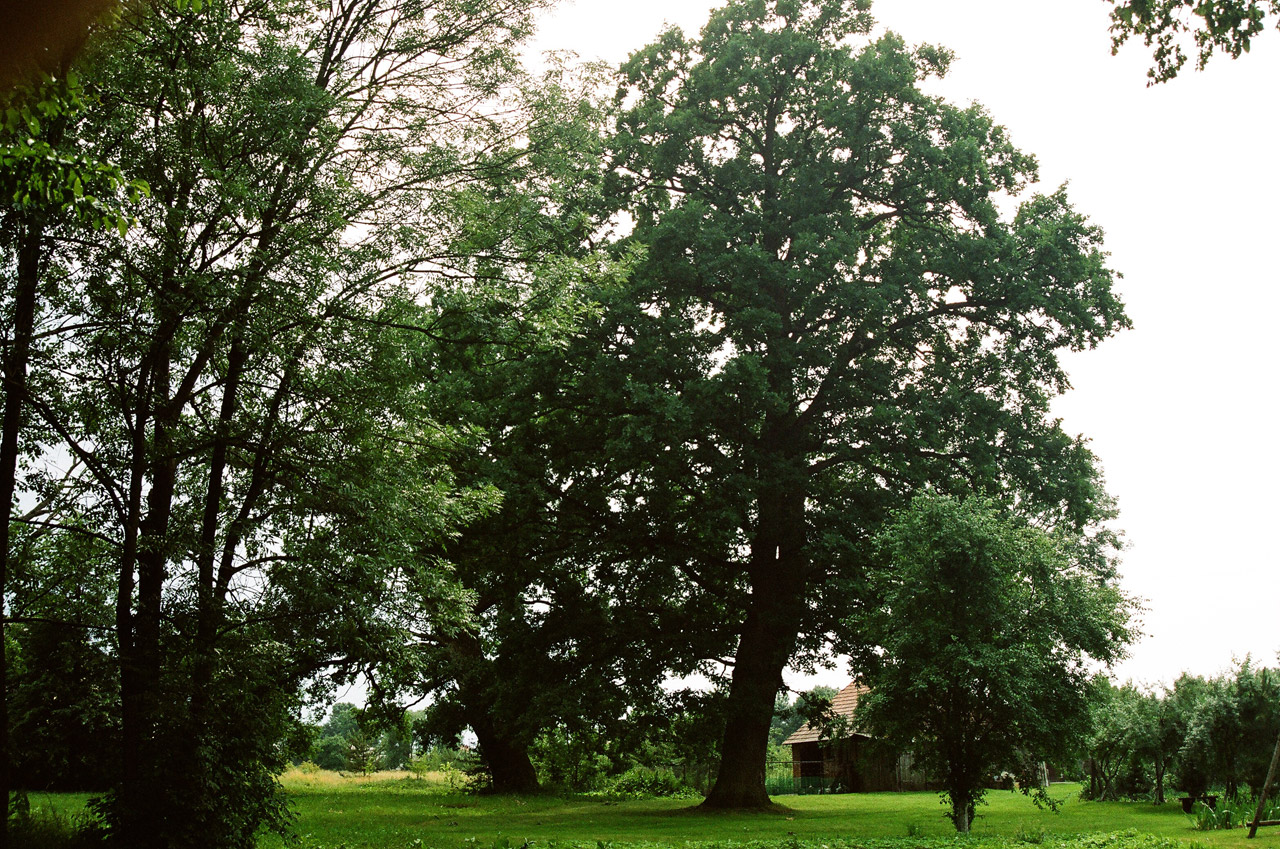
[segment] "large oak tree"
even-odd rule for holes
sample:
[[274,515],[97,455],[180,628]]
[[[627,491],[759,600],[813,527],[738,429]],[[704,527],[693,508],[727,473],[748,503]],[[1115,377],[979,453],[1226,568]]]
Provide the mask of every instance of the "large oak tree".
[[765,806],[764,761],[773,705],[786,664],[819,656],[827,636],[866,603],[867,540],[887,510],[923,484],[975,488],[1017,501],[1044,520],[1083,530],[1110,510],[1090,453],[1049,415],[1048,400],[1068,387],[1058,352],[1089,347],[1128,324],[1101,247],[1101,233],[1070,206],[1064,190],[1030,195],[1037,166],[979,106],[957,107],[925,92],[923,82],[945,72],[950,55],[937,47],[909,48],[893,33],[874,38],[866,0],[738,0],[715,12],[698,39],[670,30],[623,65],[612,151],[615,206],[633,230],[622,243],[641,253],[629,290],[613,313],[603,355],[611,364],[621,448],[639,457],[607,506],[612,522],[646,528],[647,544],[681,566],[687,597],[714,596],[736,641],[719,777],[706,803],[713,807]]

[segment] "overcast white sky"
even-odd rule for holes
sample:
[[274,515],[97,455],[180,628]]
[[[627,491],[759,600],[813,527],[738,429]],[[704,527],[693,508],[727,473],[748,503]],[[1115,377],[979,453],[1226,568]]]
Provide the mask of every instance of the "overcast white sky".
[[[879,0],[872,11],[879,23],[913,42],[949,46],[959,58],[937,91],[960,104],[978,100],[1010,131],[1015,144],[1038,157],[1045,191],[1069,180],[1074,205],[1105,229],[1113,267],[1125,276],[1118,286],[1136,328],[1067,361],[1075,389],[1055,406],[1068,431],[1089,436],[1119,503],[1131,548],[1123,559],[1126,591],[1145,600],[1144,636],[1115,675],[1151,684],[1171,682],[1181,671],[1216,674],[1247,653],[1272,666],[1280,646],[1280,574],[1277,564],[1276,484],[1280,471],[1276,434],[1277,386],[1274,324],[1280,311],[1280,168],[1276,85],[1280,80],[1280,34],[1269,30],[1240,61],[1219,57],[1202,74],[1188,70],[1172,83],[1146,89],[1144,71],[1150,59],[1139,44],[1110,56],[1107,3],[1094,0]],[[566,1],[543,22],[534,50],[568,49],[615,64],[654,38],[667,21],[696,34],[716,0]],[[823,677],[821,683],[844,684],[840,671]]]

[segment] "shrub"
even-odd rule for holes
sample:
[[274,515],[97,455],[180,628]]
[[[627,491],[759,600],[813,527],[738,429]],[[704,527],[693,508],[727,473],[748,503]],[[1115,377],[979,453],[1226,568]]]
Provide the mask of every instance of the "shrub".
[[[1247,826],[1252,820],[1257,810],[1257,801],[1252,795],[1241,794],[1234,800],[1224,796],[1218,799],[1214,809],[1203,802],[1196,803],[1192,816],[1192,827],[1198,830],[1213,830],[1237,828]],[[1280,818],[1280,800],[1269,799],[1263,813],[1263,820],[1272,820]]]
[[700,795],[696,790],[688,786],[678,778],[672,770],[663,768],[634,767],[610,781],[608,789],[610,795],[632,798],[663,797],[696,797]]

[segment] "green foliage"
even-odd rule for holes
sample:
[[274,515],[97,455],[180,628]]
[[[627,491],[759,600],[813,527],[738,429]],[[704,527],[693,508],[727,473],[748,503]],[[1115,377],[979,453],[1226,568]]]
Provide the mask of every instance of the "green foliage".
[[1088,731],[1090,682],[1085,668],[1088,658],[1108,662],[1120,657],[1131,635],[1128,619],[1131,605],[1117,589],[1112,576],[1099,575],[1071,556],[1072,547],[987,500],[922,494],[878,534],[884,607],[871,626],[884,652],[882,662],[865,675],[872,691],[860,702],[858,721],[874,736],[912,751],[918,765],[942,781],[956,828],[965,832],[985,794],[986,777],[1003,770],[1021,774],[1025,763],[1068,758]]
[[5,638],[8,664],[7,687],[12,778],[17,788],[107,790],[119,767],[119,695],[118,658],[110,626],[111,608],[110,589],[114,563],[109,546],[89,533],[82,518],[64,514],[59,521],[69,533],[52,533],[43,524],[49,515],[30,516],[30,523],[17,526],[11,546],[7,579],[10,597]]
[[73,73],[63,78],[44,77],[39,83],[20,86],[0,95],[0,196],[6,208],[94,228],[117,230],[123,237],[131,220],[126,209],[150,194],[145,181],[127,179],[119,167],[61,143],[69,128],[87,104],[79,76]]
[[687,785],[669,768],[654,768],[635,766],[609,781],[604,792],[610,797],[634,799],[671,797],[700,799],[703,795]]
[[605,785],[607,777],[615,770],[615,762],[606,750],[604,738],[590,733],[571,733],[562,728],[553,728],[543,733],[536,742],[531,753],[538,770],[541,781],[551,786],[573,791],[587,791],[600,789]]
[[633,276],[606,308],[597,392],[615,412],[604,479],[616,481],[600,523],[632,538],[632,558],[687,600],[688,618],[706,616],[706,627],[737,650],[721,771],[728,789],[709,803],[761,807],[764,787],[743,787],[759,770],[782,668],[789,662],[811,663],[827,650],[826,634],[843,633],[842,649],[860,661],[872,648],[847,612],[873,607],[867,584],[868,540],[888,512],[925,486],[1010,493],[1049,524],[1072,524],[1101,559],[1114,537],[1097,525],[1111,510],[1089,450],[1060,430],[1048,400],[1067,387],[1058,352],[1092,346],[1128,324],[1102,250],[1100,231],[1072,208],[1063,190],[1032,196],[1036,165],[979,106],[956,107],[923,92],[921,81],[944,73],[951,56],[935,47],[911,48],[894,35],[873,37],[867,1],[809,0],[802,2],[732,2],[716,10],[697,38],[673,29],[631,57],[621,70],[608,197],[635,225],[620,245],[637,257]]
[[345,737],[328,736],[319,738],[314,742],[309,754],[310,759],[320,768],[335,771],[347,769],[347,742]]
[[1280,27],[1280,0],[1107,0],[1115,6],[1111,14],[1114,52],[1131,37],[1140,36],[1145,46],[1153,48],[1154,63],[1147,73],[1151,84],[1168,81],[1177,75],[1188,60],[1184,47],[1190,40],[1196,57],[1196,68],[1201,71],[1215,53],[1222,52],[1236,58],[1249,51],[1253,38],[1263,32],[1271,18]]
[[830,703],[837,693],[834,687],[818,686],[806,692],[798,694],[794,702],[789,701],[785,693],[779,693],[776,700],[773,719],[770,730],[770,742],[775,745],[781,743],[808,721],[816,721],[823,712],[830,707]]
[[[413,718],[403,711],[398,722],[392,717],[362,710],[349,703],[340,702],[332,706],[326,722],[314,730],[305,754],[318,768],[335,771],[350,770],[364,775],[379,770],[397,770],[411,766],[413,742],[411,726]],[[423,761],[422,770],[437,768],[442,762],[440,752],[434,752]]]
[[[1093,677],[1090,694],[1091,730],[1086,746],[1089,757],[1089,784],[1084,793],[1086,799],[1113,800],[1121,798],[1136,798],[1145,794],[1148,788],[1145,782],[1144,755],[1140,754],[1149,744],[1148,737],[1153,733],[1147,708],[1147,696],[1130,684],[1119,687],[1114,685],[1102,674]],[[1162,751],[1166,759],[1176,752],[1181,743],[1181,736],[1165,741]]]
[[87,632],[49,621],[8,627],[10,668],[8,693],[13,752],[13,777],[17,786],[53,790],[106,790],[114,778],[119,764],[118,740],[119,726],[115,659],[109,645],[96,640]]
[[[1195,803],[1191,819],[1194,828],[1202,831],[1228,829],[1246,827],[1251,823],[1258,810],[1258,800],[1253,794],[1243,793],[1234,798],[1223,797],[1216,800],[1213,806],[1201,801]],[[1261,820],[1280,820],[1280,801],[1272,795],[1264,806]]]
[[381,759],[376,742],[361,729],[357,729],[346,739],[345,758],[346,769],[366,775],[377,770]]
[[1117,687],[1100,676],[1093,681],[1091,735],[1087,748],[1090,776],[1086,797],[1098,799],[1137,798],[1153,793],[1157,803],[1163,802],[1166,780],[1194,800],[1203,797],[1211,787],[1220,787],[1226,798],[1259,793],[1269,764],[1270,748],[1280,727],[1280,681],[1275,670],[1258,668],[1247,657],[1231,673],[1208,680],[1184,674],[1167,691],[1146,693],[1129,684]]

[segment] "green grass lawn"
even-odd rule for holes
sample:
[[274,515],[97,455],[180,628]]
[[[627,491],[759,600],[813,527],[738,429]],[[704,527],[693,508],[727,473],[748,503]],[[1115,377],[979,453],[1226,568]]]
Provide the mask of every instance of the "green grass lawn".
[[[780,811],[740,815],[696,811],[696,800],[659,799],[617,802],[581,797],[476,797],[433,782],[404,778],[343,779],[328,773],[309,776],[290,774],[283,780],[298,814],[297,827],[303,849],[373,847],[399,849],[520,847],[527,839],[538,847],[577,843],[594,848],[596,842],[680,847],[687,842],[747,843],[761,840],[781,849],[793,840],[818,846],[823,842],[868,841],[889,838],[951,838],[955,833],[935,793],[892,793],[777,797]],[[1244,830],[1197,832],[1175,802],[1160,807],[1141,802],[1080,802],[1077,785],[1054,785],[1053,796],[1069,798],[1058,813],[1039,810],[1027,797],[1006,791],[990,791],[974,825],[974,835],[1006,838],[1033,843],[1045,836],[1134,830],[1197,844],[1205,849],[1227,846],[1280,849],[1280,828],[1263,829],[1256,841],[1246,841]],[[83,804],[85,796],[32,796],[32,805],[56,804],[67,812]],[[277,849],[284,844],[276,837],[266,837],[262,849]]]

